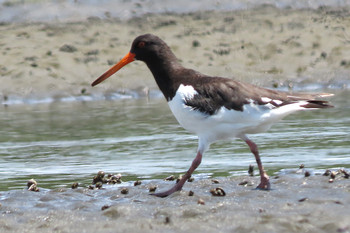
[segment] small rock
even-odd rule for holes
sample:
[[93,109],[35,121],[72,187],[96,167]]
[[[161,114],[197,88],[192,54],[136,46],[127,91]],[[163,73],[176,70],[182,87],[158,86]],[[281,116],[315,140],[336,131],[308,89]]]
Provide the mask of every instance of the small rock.
[[142,185],[140,184],[143,183],[139,180],[138,180],[134,182],[134,186]]
[[101,189],[103,184],[101,183],[103,182],[97,182],[95,185],[95,186],[97,189]]
[[149,192],[155,192],[157,188],[157,186],[150,186],[149,188]]
[[167,177],[163,180],[168,181],[174,181],[175,180],[175,176],[173,175],[171,175]]
[[199,47],[201,45],[199,41],[197,40],[193,40],[192,43],[192,47]]
[[304,198],[302,198],[297,201],[302,202],[303,202],[309,199],[306,197]]
[[249,181],[245,181],[247,180],[240,182],[239,185],[243,185],[244,186],[248,185]]
[[197,202],[199,205],[205,205],[205,203],[203,199],[199,198]]
[[331,179],[335,179],[335,178],[337,174],[337,172],[332,171],[330,174]]
[[344,169],[341,169],[341,173],[345,174],[344,175],[344,178],[349,179],[349,175],[350,176],[348,172]]
[[171,217],[167,216],[166,215],[164,223],[167,224],[171,223],[170,222],[170,218]]
[[304,164],[300,164],[299,167],[299,169],[302,169],[306,166]]
[[101,207],[102,212],[103,211],[111,207],[109,206],[111,205],[107,205],[107,204]]
[[305,177],[309,177],[311,175],[309,171],[305,171],[304,175]]
[[188,194],[188,196],[193,196],[194,194],[194,193],[191,189]]
[[323,176],[329,176],[331,172],[328,168],[324,173]]
[[213,179],[211,180],[213,184],[219,184],[220,183],[219,180],[215,179]]
[[[104,178],[105,174],[105,172],[104,171],[100,171],[97,173],[97,177]],[[86,91],[86,90],[85,89],[85,91]]]
[[77,48],[71,45],[66,44],[62,46],[61,46],[59,50],[60,51],[70,53],[76,52],[77,50]]
[[73,189],[74,189],[78,188],[79,184],[76,182],[74,182],[71,187]]
[[253,165],[249,165],[248,173],[250,176],[254,176],[254,166]]
[[128,194],[129,190],[126,188],[122,188],[121,190],[121,194]]

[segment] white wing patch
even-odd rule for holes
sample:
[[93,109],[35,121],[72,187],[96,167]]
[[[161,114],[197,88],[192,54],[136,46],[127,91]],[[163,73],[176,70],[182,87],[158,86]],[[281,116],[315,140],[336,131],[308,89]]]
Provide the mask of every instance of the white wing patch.
[[267,97],[261,97],[262,102],[268,103],[271,102],[272,99],[271,99]]
[[277,105],[281,105],[283,102],[284,101],[278,100],[273,100],[273,102]]
[[284,102],[280,100],[274,100],[267,97],[261,97],[262,102],[266,103],[266,106],[270,108],[273,108],[282,104]]

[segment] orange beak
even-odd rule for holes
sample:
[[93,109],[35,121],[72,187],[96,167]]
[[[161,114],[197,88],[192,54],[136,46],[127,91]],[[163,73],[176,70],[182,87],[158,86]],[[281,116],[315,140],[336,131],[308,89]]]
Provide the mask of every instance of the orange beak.
[[108,78],[119,70],[126,65],[131,62],[135,60],[135,54],[130,52],[116,64],[108,70],[93,82],[91,85],[94,86],[100,83]]

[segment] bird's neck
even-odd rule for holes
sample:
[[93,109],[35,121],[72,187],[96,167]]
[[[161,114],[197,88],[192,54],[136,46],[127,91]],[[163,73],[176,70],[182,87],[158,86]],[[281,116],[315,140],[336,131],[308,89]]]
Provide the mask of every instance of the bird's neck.
[[162,92],[167,101],[170,101],[175,95],[179,85],[179,83],[177,79],[179,79],[179,74],[181,70],[182,69],[183,69],[182,65],[178,62],[177,58],[172,53],[172,56],[166,56],[168,57],[164,59],[157,57],[159,58],[152,59],[152,62],[148,62],[147,65],[152,73],[158,86]]

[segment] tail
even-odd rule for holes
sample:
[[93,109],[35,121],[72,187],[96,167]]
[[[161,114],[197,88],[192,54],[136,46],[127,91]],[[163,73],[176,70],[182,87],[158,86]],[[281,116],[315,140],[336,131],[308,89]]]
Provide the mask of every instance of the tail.
[[323,108],[330,108],[335,107],[328,102],[329,101],[319,100],[314,99],[317,98],[321,98],[330,97],[334,95],[335,94],[327,93],[309,94],[297,93],[299,94],[293,95],[288,95],[288,98],[295,101],[302,100],[306,101],[306,103],[302,105],[299,106],[301,107],[314,109]]
[[314,109],[317,108],[315,109],[322,108],[330,108],[334,107],[333,105],[329,104],[329,102],[328,101],[318,100],[308,100],[307,99],[306,104],[301,105],[301,107]]

